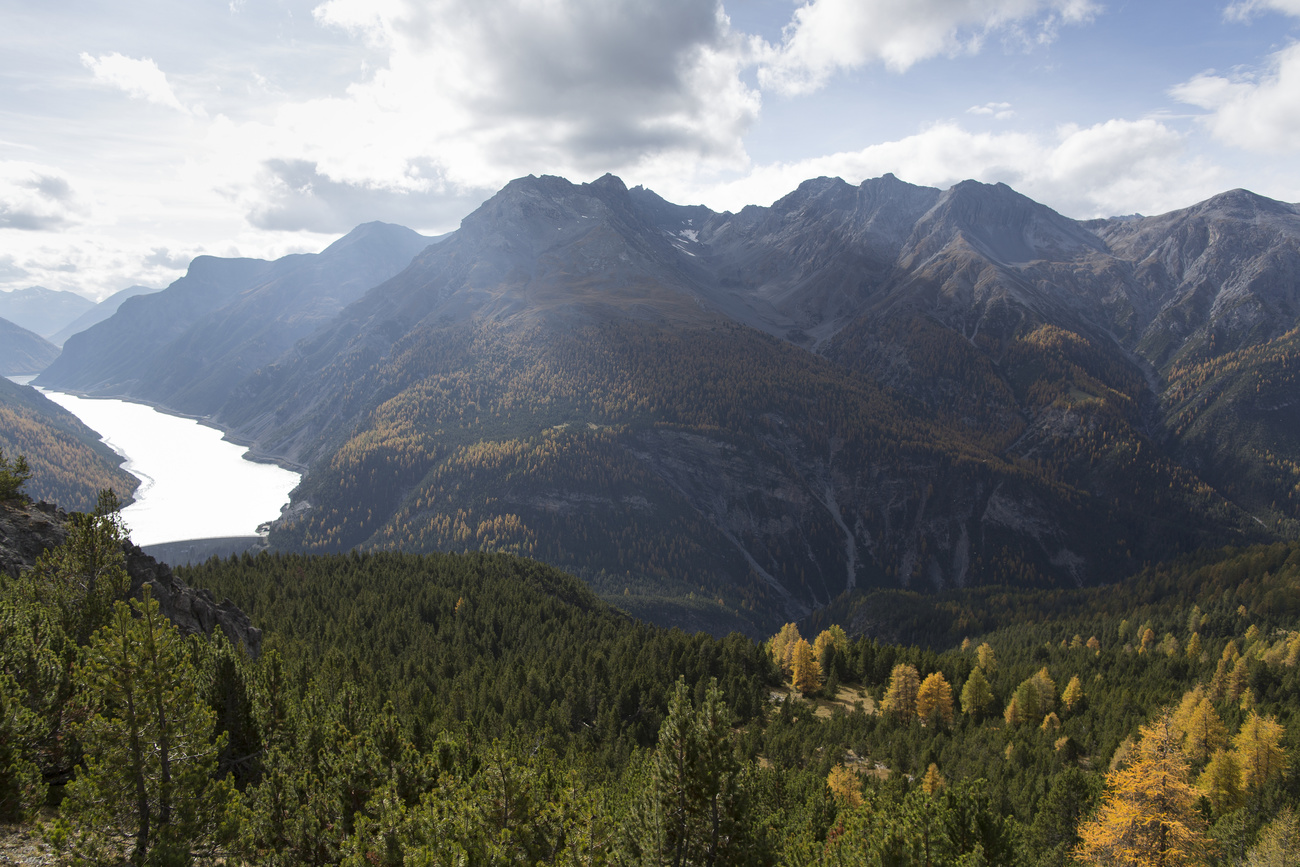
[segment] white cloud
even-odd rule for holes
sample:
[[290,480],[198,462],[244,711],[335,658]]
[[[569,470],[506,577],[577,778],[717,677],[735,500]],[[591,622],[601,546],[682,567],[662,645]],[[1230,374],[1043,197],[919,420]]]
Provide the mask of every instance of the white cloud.
[[83,52],[80,56],[81,62],[92,71],[97,81],[118,88],[132,97],[188,113],[187,109],[180,103],[166,77],[153,60],[148,58],[134,59],[116,52],[98,57]]
[[758,76],[762,86],[793,94],[810,92],[822,86],[832,74],[878,62],[899,73],[921,61],[939,55],[977,51],[991,34],[1001,32],[1029,42],[1050,42],[1061,25],[1089,22],[1100,9],[1092,0],[811,0],[796,10],[779,46],[771,48]]
[[1015,113],[1010,103],[1002,102],[992,102],[977,106],[973,106],[967,109],[967,113],[975,115],[991,116],[999,120],[1005,120],[1014,117]]
[[1136,121],[1113,120],[1085,128],[1064,125],[1050,140],[1022,133],[973,133],[954,123],[941,123],[913,136],[849,152],[796,162],[761,167],[740,180],[717,186],[706,199],[713,206],[735,210],[747,203],[769,203],[812,176],[839,176],[852,183],[891,172],[912,183],[945,188],[968,178],[988,183],[1003,182],[1075,219],[1138,211],[1157,213],[1185,206],[1219,192],[1217,169],[1186,154],[1183,136],[1158,121],[1145,119]]
[[1300,0],[1240,0],[1229,5],[1225,10],[1225,16],[1228,20],[1245,21],[1249,20],[1257,14],[1264,11],[1273,11],[1295,16],[1300,16]]
[[1270,56],[1266,71],[1261,74],[1218,75],[1212,71],[1203,73],[1173,88],[1170,93],[1180,101],[1205,109],[1210,113],[1201,119],[1216,138],[1228,144],[1249,150],[1283,152],[1300,147],[1300,43],[1295,43]]
[[62,172],[51,167],[20,161],[0,161],[0,229],[13,229],[31,231],[47,231],[65,228],[76,220],[80,208],[70,182]]
[[[635,0],[509,0],[488,4],[470,0],[447,0],[434,4],[404,0],[330,0],[314,10],[318,22],[359,34],[386,53],[387,63],[339,97],[284,104],[272,125],[231,128],[232,137],[265,142],[263,165],[311,166],[317,182],[290,189],[281,184],[249,208],[261,220],[288,199],[329,188],[336,200],[390,195],[474,197],[519,175],[544,172],[573,176],[630,169],[667,158],[695,168],[745,166],[743,138],[759,115],[760,95],[744,84],[740,75],[754,61],[751,41],[733,31],[717,0],[665,0],[651,5]],[[277,211],[285,220],[297,211],[312,225],[324,212],[314,206]]]

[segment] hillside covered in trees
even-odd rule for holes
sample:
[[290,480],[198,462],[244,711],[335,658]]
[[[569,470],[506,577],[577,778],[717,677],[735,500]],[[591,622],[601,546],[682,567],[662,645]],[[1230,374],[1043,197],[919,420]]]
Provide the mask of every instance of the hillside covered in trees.
[[[308,469],[289,516],[272,529],[272,546],[285,551],[498,551],[536,558],[578,575],[603,598],[660,624],[762,635],[844,596],[883,588],[930,591],[986,585],[1069,588],[1107,583],[1199,548],[1293,540],[1300,525],[1300,444],[1290,391],[1300,301],[1292,275],[1300,264],[1300,212],[1240,189],[1172,213],[1132,220],[1072,221],[1004,186],[964,182],[942,192],[885,176],[854,186],[829,177],[810,180],[772,205],[725,213],[675,204],[609,176],[581,186],[553,176],[516,179],[435,244],[381,269],[324,267],[352,249],[343,241],[320,255],[259,264],[203,258],[172,288],[133,301],[71,344],[41,383],[151,400],[204,415],[265,455]],[[150,326],[183,307],[183,336]],[[123,359],[123,340],[139,333],[153,350]],[[248,271],[219,292],[201,292],[205,279]],[[339,303],[298,311],[304,288]],[[194,353],[223,359],[205,368]]]
[[0,452],[15,460],[19,455],[26,457],[31,473],[23,491],[35,499],[64,504],[68,509],[93,510],[100,490],[113,489],[126,501],[139,485],[139,480],[121,468],[124,459],[105,444],[97,434],[69,412],[32,388],[18,385],[0,376]]
[[0,576],[0,805],[6,822],[41,815],[44,845],[86,862],[188,863],[196,857],[279,864],[1065,864],[1070,863],[1283,864],[1297,832],[1300,657],[1300,547],[1280,545],[1223,551],[1148,571],[1103,593],[1008,587],[876,600],[881,609],[926,603],[951,617],[921,645],[890,643],[809,622],[788,624],[764,642],[646,626],[609,607],[580,582],[544,564],[507,554],[248,554],[181,571],[184,581],[235,601],[264,631],[257,657],[219,632],[182,637],[148,592],[128,604],[123,530],[105,500],[98,512],[71,518],[66,541],[17,576]]

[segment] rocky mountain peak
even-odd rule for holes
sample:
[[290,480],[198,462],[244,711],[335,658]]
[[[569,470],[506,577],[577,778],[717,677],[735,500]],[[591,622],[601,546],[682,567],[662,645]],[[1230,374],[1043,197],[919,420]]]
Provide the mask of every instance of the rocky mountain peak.
[[913,248],[912,260],[917,261],[917,255],[933,256],[959,238],[992,262],[1004,265],[1018,265],[1037,260],[1058,260],[1075,257],[1091,251],[1105,252],[1105,243],[1088,229],[1000,183],[989,184],[968,180],[957,184],[942,193],[931,210],[918,223],[915,235],[909,246]]
[[1188,210],[1189,214],[1203,215],[1216,214],[1244,220],[1248,220],[1274,216],[1293,217],[1298,214],[1295,206],[1262,196],[1247,190],[1238,188],[1214,196]]

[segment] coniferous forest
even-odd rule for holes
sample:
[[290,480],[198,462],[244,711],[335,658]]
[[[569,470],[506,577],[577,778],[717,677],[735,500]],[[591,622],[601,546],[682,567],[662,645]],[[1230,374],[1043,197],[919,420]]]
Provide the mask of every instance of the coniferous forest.
[[[265,633],[256,657],[219,631],[182,637],[147,589],[127,600],[126,532],[107,493],[94,512],[69,516],[66,541],[0,587],[0,820],[32,828],[67,863],[426,864],[1148,864],[1292,864],[1297,840],[1296,689],[1300,682],[1300,544],[1213,551],[1147,571],[1114,587],[1071,591],[984,588],[923,597],[899,592],[854,600],[910,626],[914,639],[900,644],[809,621],[788,624],[764,642],[647,626],[608,606],[575,578],[537,562],[506,554],[246,555],[179,571],[185,582],[234,601]],[[26,468],[7,460],[2,468],[12,496]]]

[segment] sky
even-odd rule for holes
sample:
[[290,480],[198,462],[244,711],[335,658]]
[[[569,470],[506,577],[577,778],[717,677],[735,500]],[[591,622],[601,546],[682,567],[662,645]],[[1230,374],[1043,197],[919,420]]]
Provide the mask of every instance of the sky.
[[433,235],[446,232],[513,177],[554,173],[582,183],[610,172],[674,201],[726,210],[771,203],[813,176],[839,176],[853,184],[891,172],[905,181],[944,188],[964,179],[1004,183],[1072,218],[1169,212],[1238,186],[1290,203],[1300,195],[1300,0],[421,0],[0,0],[0,291],[38,285],[99,299],[130,285],[166,286],[198,255],[270,257],[318,250],[361,222],[384,219]]

